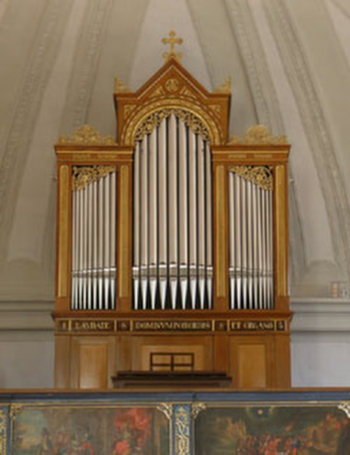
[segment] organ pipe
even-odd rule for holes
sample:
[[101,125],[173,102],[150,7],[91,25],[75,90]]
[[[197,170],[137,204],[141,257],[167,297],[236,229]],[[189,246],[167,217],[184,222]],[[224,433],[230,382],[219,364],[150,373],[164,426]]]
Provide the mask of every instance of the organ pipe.
[[[134,233],[140,225],[138,233],[134,238],[134,262],[133,266],[134,310],[147,309],[200,309],[211,308],[212,296],[212,231],[211,158],[209,144],[172,113],[135,145],[134,166],[134,201],[140,201],[134,204]],[[141,263],[137,259],[137,254],[141,245]],[[142,278],[140,283],[138,278],[140,271]]]
[[71,310],[110,310],[115,308],[116,290],[116,173],[115,167],[103,166],[91,166],[89,167],[75,167],[73,171],[72,214],[72,277]]
[[162,122],[158,131],[158,171],[157,180],[159,184],[158,202],[159,212],[159,247],[158,268],[159,280],[160,302],[160,308],[164,310],[166,305],[167,285],[168,257],[168,200],[167,177],[168,162],[167,147],[167,131],[166,122]]
[[239,166],[232,169],[229,173],[228,185],[229,197],[229,268],[230,290],[230,309],[248,309],[252,310],[273,309],[273,216],[272,193],[272,176],[269,167],[249,166]]
[[206,250],[205,248],[206,256],[205,260],[206,262],[206,279],[207,289],[208,309],[212,308],[212,284],[213,280],[212,245],[212,185],[211,162],[211,154],[209,144],[207,141],[205,144],[205,171],[206,175],[205,179],[206,185],[206,218],[205,222],[206,230]]

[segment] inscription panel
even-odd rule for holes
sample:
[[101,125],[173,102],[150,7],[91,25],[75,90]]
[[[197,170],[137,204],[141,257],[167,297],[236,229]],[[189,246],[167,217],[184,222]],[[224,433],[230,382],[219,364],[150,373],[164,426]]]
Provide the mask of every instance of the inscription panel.
[[64,332],[81,333],[95,332],[99,333],[122,332],[152,332],[150,333],[159,332],[283,332],[288,331],[288,321],[281,319],[251,320],[233,319],[228,321],[211,319],[205,320],[184,320],[162,319],[161,320],[145,319],[140,320],[108,318],[104,319],[80,319],[56,319],[56,333]]

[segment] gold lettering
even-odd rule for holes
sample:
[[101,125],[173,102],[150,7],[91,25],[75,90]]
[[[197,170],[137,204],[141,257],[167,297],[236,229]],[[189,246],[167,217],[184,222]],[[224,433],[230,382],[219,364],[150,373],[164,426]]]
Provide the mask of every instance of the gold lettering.
[[196,331],[201,330],[211,330],[211,321],[150,321],[134,321],[134,331],[155,331],[159,330],[174,331],[181,331],[192,330]]
[[113,322],[111,321],[82,321],[76,320],[78,321],[73,321],[73,329],[76,331],[112,331],[113,329]]

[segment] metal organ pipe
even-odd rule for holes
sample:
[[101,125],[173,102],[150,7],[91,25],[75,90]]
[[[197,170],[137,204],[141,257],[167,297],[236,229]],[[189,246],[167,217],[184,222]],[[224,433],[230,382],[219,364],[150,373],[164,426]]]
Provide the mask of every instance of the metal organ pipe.
[[115,308],[116,288],[116,180],[116,171],[114,167],[106,166],[92,166],[88,167],[74,167],[72,199],[72,275],[71,310],[110,310]]
[[[133,231],[133,251],[134,255],[133,264],[133,278],[134,300],[134,308],[137,309],[139,308],[139,300],[140,278],[140,223],[134,222]],[[134,177],[133,181],[134,187],[134,197],[133,201],[134,205],[134,216],[135,220],[141,219],[140,206],[140,191],[139,187],[140,183],[140,149],[141,145],[138,141],[134,153],[135,158],[134,161]]]
[[197,293],[197,227],[198,223],[197,202],[197,189],[198,185],[197,180],[197,142],[195,134],[189,134],[189,162],[188,166],[190,179],[189,180],[189,276],[191,300],[191,309],[196,309]]
[[206,256],[205,260],[206,266],[206,281],[207,289],[208,309],[212,308],[212,286],[213,278],[212,239],[212,184],[211,161],[211,156],[210,147],[207,141],[205,144],[205,152],[206,156],[205,161],[205,171],[206,175],[205,179],[206,183],[206,251]]
[[187,136],[186,127],[183,122],[179,122],[179,127],[178,131],[179,135],[179,156],[178,160],[179,166],[179,243],[179,271],[181,295],[181,308],[186,310],[186,306],[188,287],[188,186],[187,161],[188,163]]
[[[77,242],[75,242],[72,249],[72,309],[77,309],[75,308],[78,298],[78,278],[77,274],[78,266],[78,253]],[[77,239],[78,237],[78,232],[79,224],[78,226],[79,215],[77,212],[78,203],[77,205],[77,198],[78,196],[76,192],[73,192],[72,199],[72,238]]]
[[252,310],[273,309],[273,216],[272,193],[272,177],[268,168],[249,166],[239,166],[232,169],[229,173],[228,185],[229,197],[229,247],[230,309],[247,309]]
[[231,172],[229,174],[229,221],[230,219],[229,226],[229,268],[230,290],[230,296],[236,296],[236,277],[235,275],[236,271],[235,267],[237,258],[235,245],[236,241],[236,222],[234,210],[235,210],[235,205],[233,199],[235,192],[234,193],[235,178],[235,174]]
[[112,172],[110,175],[110,191],[111,197],[110,202],[111,214],[110,233],[109,231],[111,245],[110,252],[110,269],[109,274],[111,291],[110,296],[110,305],[113,309],[115,304],[116,298],[116,220],[117,216],[116,209],[116,173]]
[[267,268],[268,290],[268,294],[267,305],[270,310],[272,308],[273,290],[273,253],[272,255],[273,247],[273,228],[272,205],[272,193],[271,191],[267,193],[268,208],[267,213],[268,220],[267,225],[267,251],[268,249],[267,256],[268,260],[267,261]]
[[103,291],[103,271],[102,273],[103,267],[103,225],[104,221],[103,214],[103,180],[101,179],[97,182],[98,196],[97,200],[98,204],[98,211],[101,216],[98,216],[98,247],[97,266],[98,288],[98,309],[102,309],[104,292]]
[[[169,117],[168,124],[168,193],[169,209],[168,211],[169,227],[168,241],[169,245],[169,272],[171,295],[171,305],[172,309],[176,308],[178,280],[178,223],[179,219],[178,212],[178,171],[177,126],[176,118],[173,114]],[[152,214],[149,216],[156,216]]]
[[[167,287],[168,265],[168,204],[167,173],[168,165],[167,142],[167,126],[165,121],[159,126],[158,135],[158,172],[157,179],[159,186],[158,198],[159,222],[159,246],[158,267],[160,303],[160,308],[164,310],[166,303]],[[135,213],[135,220],[138,220]]]
[[[211,157],[209,145],[173,112],[156,126],[152,132],[145,135],[135,146],[134,165],[134,201],[140,201],[134,204],[134,260],[133,270],[134,306],[135,310],[152,309],[202,309],[211,308],[212,296],[212,224],[211,209],[212,204],[211,183]],[[141,247],[141,282],[139,282],[137,271],[139,266],[136,253]],[[136,227],[140,225],[139,234],[135,236]]]
[[205,215],[206,208],[205,203],[206,190],[205,183],[205,170],[204,166],[205,160],[205,148],[204,143],[201,137],[198,137],[197,164],[198,187],[197,188],[198,210],[198,227],[197,231],[198,235],[198,248],[197,252],[198,276],[199,293],[200,309],[204,309],[205,295],[205,255],[206,245],[205,228],[206,224]]
[[[233,174],[234,184],[234,194],[230,194],[230,198],[233,200],[229,203],[234,204],[234,218],[230,223],[234,224],[236,234],[234,238],[236,256],[231,258],[231,265],[234,271],[233,279],[235,280],[235,284],[236,292],[234,302],[237,309],[242,309],[242,255],[241,248],[242,250],[241,209],[241,183],[236,174]],[[231,294],[231,296],[235,294]]]
[[[150,288],[151,308],[155,309],[157,282],[157,270],[158,248],[158,244],[157,240],[158,236],[158,221],[157,216],[148,216],[149,226],[149,278]],[[155,130],[148,137],[149,170],[149,210],[150,214],[154,213],[158,213],[158,193],[157,170],[158,165],[157,148],[157,135]]]
[[148,145],[147,136],[145,136],[141,144],[141,160],[140,185],[143,190],[140,191],[141,218],[143,222],[140,225],[140,249],[141,281],[141,292],[142,308],[146,309],[147,305],[148,287],[148,242],[149,238],[148,233],[148,182]]

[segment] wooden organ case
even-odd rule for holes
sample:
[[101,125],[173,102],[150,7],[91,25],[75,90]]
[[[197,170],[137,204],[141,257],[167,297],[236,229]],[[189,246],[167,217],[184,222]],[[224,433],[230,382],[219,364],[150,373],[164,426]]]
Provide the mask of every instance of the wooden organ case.
[[117,118],[116,142],[110,137],[104,137],[92,127],[82,126],[71,137],[61,136],[56,148],[58,171],[57,284],[55,319],[55,382],[57,387],[74,388],[112,388],[112,378],[117,372],[162,371],[198,371],[225,372],[232,377],[231,388],[289,387],[290,380],[289,300],[287,286],[288,265],[287,170],[289,146],[283,137],[272,137],[262,125],[251,128],[245,137],[228,137],[230,94],[227,83],[210,94],[181,66],[174,53],[170,53],[164,66],[134,94],[117,79],[114,94]]

